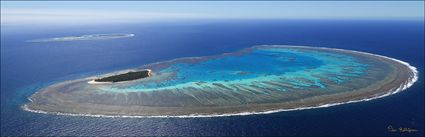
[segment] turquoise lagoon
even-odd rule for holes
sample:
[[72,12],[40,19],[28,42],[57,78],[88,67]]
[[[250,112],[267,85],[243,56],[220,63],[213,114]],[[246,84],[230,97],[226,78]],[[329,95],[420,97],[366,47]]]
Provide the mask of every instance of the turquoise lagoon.
[[[190,87],[199,89],[214,88],[216,84],[222,84],[227,87],[231,88],[236,85],[241,86],[257,86],[265,88],[272,85],[264,86],[264,82],[283,82],[287,84],[292,88],[299,89],[305,87],[314,87],[326,89],[326,83],[320,80],[321,77],[338,84],[345,82],[351,77],[360,77],[370,65],[362,63],[357,58],[350,56],[336,53],[320,52],[312,50],[292,48],[267,47],[256,47],[244,52],[242,55],[226,55],[210,57],[206,60],[191,62],[178,61],[162,69],[155,71],[158,76],[174,74],[170,79],[159,81],[145,81],[129,86],[124,87],[120,86],[108,88],[102,88],[106,91],[117,92],[149,92],[166,89],[182,89]],[[284,87],[275,87],[276,90],[289,91]],[[195,58],[192,60],[200,60]]]

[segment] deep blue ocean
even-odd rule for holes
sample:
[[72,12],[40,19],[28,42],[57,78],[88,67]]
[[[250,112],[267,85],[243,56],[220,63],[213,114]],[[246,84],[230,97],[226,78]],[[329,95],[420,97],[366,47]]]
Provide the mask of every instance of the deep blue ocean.
[[[403,20],[245,20],[211,20],[207,21],[184,21],[168,22],[74,26],[62,26],[58,25],[42,26],[1,26],[1,136],[17,135],[144,135],[173,136],[233,136],[237,135],[252,136],[266,135],[289,136],[344,136],[348,135],[357,136],[424,136],[424,21]],[[104,118],[63,116],[40,114],[23,111],[20,106],[28,101],[27,98],[39,89],[56,82],[100,74],[117,70],[135,67],[150,63],[183,57],[215,55],[264,44],[318,46],[338,48],[368,52],[387,56],[405,61],[418,68],[419,74],[419,80],[410,88],[398,94],[366,102],[342,105],[324,108],[259,115],[203,118]],[[61,42],[33,43],[25,41],[33,39],[69,36],[74,36],[100,33],[135,33],[136,37],[108,40]],[[416,132],[388,132],[388,126],[416,129]]]

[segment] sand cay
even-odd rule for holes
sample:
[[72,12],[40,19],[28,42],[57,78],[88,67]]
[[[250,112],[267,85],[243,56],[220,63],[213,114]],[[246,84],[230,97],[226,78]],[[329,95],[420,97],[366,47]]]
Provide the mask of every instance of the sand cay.
[[92,82],[96,78],[120,74],[129,70],[111,73],[100,76],[90,77],[61,82],[47,87],[37,92],[29,98],[29,102],[23,106],[24,109],[32,112],[81,116],[130,117],[192,117],[258,114],[329,106],[360,101],[365,101],[394,94],[411,86],[417,79],[417,72],[415,68],[402,61],[383,56],[367,53],[347,50],[312,47],[272,45],[264,45],[245,49],[235,52],[214,56],[183,58],[144,65],[132,70],[140,70],[149,69],[156,73],[145,78],[122,82],[101,84]]

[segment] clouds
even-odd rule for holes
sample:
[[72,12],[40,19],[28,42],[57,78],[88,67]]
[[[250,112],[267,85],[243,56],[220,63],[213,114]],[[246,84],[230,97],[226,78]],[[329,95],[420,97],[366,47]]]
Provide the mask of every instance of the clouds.
[[29,9],[7,8],[1,8],[1,25],[26,24],[87,24],[108,23],[112,23],[145,22],[162,20],[185,19],[200,18],[204,16],[191,13],[176,13],[154,12],[147,12],[125,11],[119,11],[97,10],[85,10],[53,9]]
[[423,2],[419,1],[397,2],[393,1],[330,1],[303,1],[299,2],[291,1],[268,1],[264,2],[254,1],[234,1],[226,2],[222,1],[196,2],[173,2],[169,1],[153,2],[138,1],[116,2],[95,1],[87,2],[78,1],[64,2],[52,2],[48,1],[38,2],[5,2],[1,1],[1,21],[2,25],[24,24],[85,24],[143,22],[174,20],[197,19],[424,19],[424,13]]

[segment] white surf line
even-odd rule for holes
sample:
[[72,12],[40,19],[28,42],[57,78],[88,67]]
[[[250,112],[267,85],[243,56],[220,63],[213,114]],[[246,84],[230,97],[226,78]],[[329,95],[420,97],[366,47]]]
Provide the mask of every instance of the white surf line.
[[[113,115],[91,114],[80,114],[70,113],[54,112],[50,112],[39,110],[33,110],[28,108],[26,104],[22,106],[23,110],[36,113],[49,114],[61,115],[70,116],[86,116],[91,117],[114,118],[194,118],[217,117],[238,116],[255,115],[268,114],[280,112],[291,111],[311,109],[318,108],[324,108],[339,105],[352,103],[363,102],[381,98],[398,93],[412,86],[418,79],[418,73],[417,68],[410,65],[409,63],[396,59],[381,55],[374,54],[370,53],[351,50],[322,47],[297,46],[277,45],[271,45],[269,46],[290,47],[297,47],[326,49],[344,51],[352,52],[369,55],[375,56],[392,60],[402,64],[406,66],[413,72],[413,76],[410,76],[406,82],[398,87],[388,91],[387,93],[369,98],[366,98],[358,100],[352,100],[344,102],[333,103],[316,106],[302,107],[298,108],[284,109],[278,109],[265,111],[243,112],[238,113],[216,114],[201,114],[179,115],[161,115],[143,116],[121,115]],[[266,45],[260,45],[263,46],[268,46]]]

